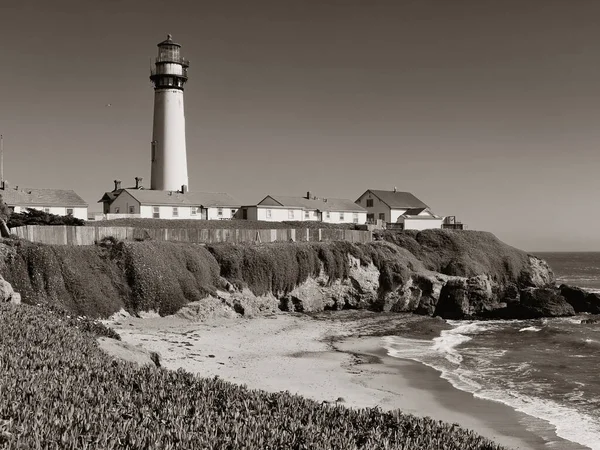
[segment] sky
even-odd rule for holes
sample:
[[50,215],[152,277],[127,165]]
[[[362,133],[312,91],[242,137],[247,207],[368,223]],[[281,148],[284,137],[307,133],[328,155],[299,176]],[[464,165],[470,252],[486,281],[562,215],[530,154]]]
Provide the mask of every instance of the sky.
[[509,244],[529,251],[600,250],[600,149],[600,3],[592,0],[211,0],[51,0],[0,0],[2,63],[0,71],[0,132],[4,137],[4,177],[14,186],[73,189],[90,204],[90,211],[102,210],[97,202],[118,178],[129,187],[139,175],[149,187],[153,104],[153,87],[148,77],[157,44],[170,32],[190,64],[185,100],[189,178],[191,191],[228,192],[245,204],[258,203],[266,194],[303,195],[309,190],[317,196],[357,199],[367,188],[410,191],[441,215],[454,215],[471,229],[490,231]]

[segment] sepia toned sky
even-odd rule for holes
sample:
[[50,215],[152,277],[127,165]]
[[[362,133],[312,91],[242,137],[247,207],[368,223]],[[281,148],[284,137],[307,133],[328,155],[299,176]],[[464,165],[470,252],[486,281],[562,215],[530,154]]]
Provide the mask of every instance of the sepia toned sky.
[[581,0],[428,0],[139,0],[21,0],[1,3],[0,133],[5,137],[5,177],[13,185],[75,189],[90,205],[90,211],[102,209],[96,203],[117,177],[130,186],[139,175],[149,187],[153,91],[148,75],[157,44],[170,32],[191,62],[185,93],[190,190],[228,192],[246,204],[257,202],[267,194],[302,195],[308,190],[322,196],[357,199],[367,188],[410,191],[442,215],[455,215],[472,229],[489,230],[510,244],[528,250],[600,250],[600,2]]

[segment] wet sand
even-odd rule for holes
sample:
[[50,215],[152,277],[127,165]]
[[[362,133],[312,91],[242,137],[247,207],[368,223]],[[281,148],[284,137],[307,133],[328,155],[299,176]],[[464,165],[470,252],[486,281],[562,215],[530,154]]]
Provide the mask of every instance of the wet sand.
[[[140,348],[147,352],[153,351],[159,353],[162,366],[174,370],[180,368],[207,377],[218,376],[225,380],[272,392],[287,391],[323,402],[340,402],[347,406],[359,408],[377,406],[384,410],[401,409],[403,412],[458,424],[509,448],[525,450],[556,448],[567,448],[567,443],[554,435],[555,442],[550,448],[540,435],[529,431],[525,424],[529,418],[500,403],[475,398],[472,394],[456,389],[436,371],[419,363],[389,357],[382,345],[382,337],[359,336],[365,332],[364,324],[369,318],[352,320],[318,319],[296,314],[278,314],[273,316],[248,319],[216,319],[200,322],[173,316],[160,318],[119,318],[109,323],[121,336],[128,349],[121,352],[119,346],[102,347],[108,352],[126,359],[131,358],[131,349]],[[389,320],[414,320],[399,315]]]

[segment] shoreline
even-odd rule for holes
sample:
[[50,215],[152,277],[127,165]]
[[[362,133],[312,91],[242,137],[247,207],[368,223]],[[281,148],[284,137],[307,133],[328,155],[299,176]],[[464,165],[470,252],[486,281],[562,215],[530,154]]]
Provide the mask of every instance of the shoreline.
[[[478,398],[467,392],[455,388],[434,369],[418,362],[389,356],[382,341],[390,322],[390,316],[371,316],[367,314],[313,317],[297,314],[279,314],[251,319],[214,319],[198,323],[175,316],[146,318],[122,317],[107,323],[119,333],[129,350],[121,353],[119,347],[103,348],[109,353],[126,359],[131,358],[130,349],[159,353],[162,367],[174,370],[180,368],[207,378],[217,376],[224,380],[271,392],[286,391],[319,401],[342,404],[352,408],[379,407],[383,410],[399,409],[405,413],[458,424],[508,448],[523,450],[535,450],[544,448],[583,449],[550,433],[554,445],[548,445],[542,436],[529,430],[523,421],[532,418],[501,403]],[[420,319],[394,315],[394,326],[414,323]],[[378,336],[368,335],[379,330]]]

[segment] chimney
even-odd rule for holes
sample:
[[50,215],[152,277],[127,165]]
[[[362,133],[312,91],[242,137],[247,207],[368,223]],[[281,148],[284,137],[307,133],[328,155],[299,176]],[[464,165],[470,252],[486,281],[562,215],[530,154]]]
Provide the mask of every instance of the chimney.
[[310,191],[307,191],[306,197],[307,199],[311,199],[311,195]]
[[114,180],[114,191],[116,191],[120,189],[121,189],[121,181],[119,180]]
[[2,186],[0,187],[4,190],[7,190],[9,188],[9,184],[8,181],[4,180],[2,182]]
[[181,188],[181,193],[185,194],[188,192],[188,188],[187,185],[182,185]]
[[141,177],[135,177],[135,183],[136,181],[135,188],[137,189],[141,189],[142,187],[141,182],[142,184],[143,178]]

